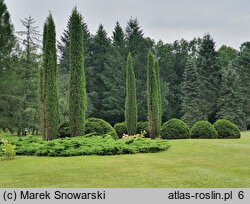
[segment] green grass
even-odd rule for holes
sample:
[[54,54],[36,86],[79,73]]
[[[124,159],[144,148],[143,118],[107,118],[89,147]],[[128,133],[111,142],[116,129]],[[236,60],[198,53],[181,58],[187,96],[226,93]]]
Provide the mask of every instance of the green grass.
[[183,187],[207,187],[215,188],[219,187],[228,188],[250,188],[250,131],[242,133],[242,139],[213,139],[209,140],[205,139],[173,140],[169,143],[173,146],[165,152],[129,155],[109,156],[89,156],[69,157],[65,158],[61,157],[45,157],[21,156],[11,161],[0,161],[0,187],[99,187]]

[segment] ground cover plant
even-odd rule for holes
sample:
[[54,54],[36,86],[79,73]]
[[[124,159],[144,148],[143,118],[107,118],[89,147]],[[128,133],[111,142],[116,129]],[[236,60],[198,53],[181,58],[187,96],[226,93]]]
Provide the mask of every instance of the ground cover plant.
[[250,151],[250,131],[242,133],[241,139],[199,139],[177,140],[170,140],[169,142],[172,146],[169,150],[157,153],[105,156],[96,156],[58,157],[17,156],[14,160],[6,161],[0,161],[0,187],[20,187],[24,188],[37,187],[62,187],[79,188],[84,187],[88,188],[93,187],[99,188],[116,187],[131,187],[143,188],[163,187],[203,188],[250,188],[250,163],[249,159]]
[[98,136],[92,133],[87,135],[83,136],[69,138],[57,139],[50,141],[43,141],[40,137],[34,136],[20,137],[20,138],[13,136],[1,137],[10,142],[16,146],[16,155],[25,155],[48,156],[69,156],[92,155],[107,155],[130,154],[140,153],[157,152],[167,150],[170,146],[168,142],[160,140],[152,140],[144,138],[132,138],[121,140],[114,140],[111,135]]

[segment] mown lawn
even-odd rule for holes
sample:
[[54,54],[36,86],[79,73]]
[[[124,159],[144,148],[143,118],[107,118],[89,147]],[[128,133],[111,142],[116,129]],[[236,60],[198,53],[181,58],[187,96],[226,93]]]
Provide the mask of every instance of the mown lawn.
[[242,133],[242,139],[218,140],[204,140],[193,139],[185,140],[176,140],[170,141],[172,147],[165,152],[157,153],[129,155],[109,156],[92,156],[70,157],[65,158],[25,156],[21,156],[12,161],[0,161],[0,187],[98,187],[189,187],[209,187],[214,188],[218,187],[229,188],[250,188],[250,131]]

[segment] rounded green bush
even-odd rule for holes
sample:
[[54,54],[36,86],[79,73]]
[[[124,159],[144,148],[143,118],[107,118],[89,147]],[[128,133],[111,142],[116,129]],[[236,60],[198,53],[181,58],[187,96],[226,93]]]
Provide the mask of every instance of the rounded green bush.
[[240,128],[239,130],[238,126],[226,119],[218,119],[214,124],[214,126],[216,130],[218,133],[218,137],[221,138],[240,138],[241,134],[240,133]]
[[63,122],[59,125],[58,134],[59,132],[59,137],[62,138],[66,137],[70,137],[70,135],[69,122],[67,121]]
[[192,127],[191,132],[191,137],[194,138],[208,138],[206,139],[214,138],[218,138],[218,134],[216,130],[212,124],[210,122],[206,121],[200,121],[196,122]]
[[118,139],[118,137],[114,128],[107,122],[102,119],[96,118],[89,118],[86,123],[85,130],[85,134],[94,133],[96,133],[98,135],[111,135],[114,139]]
[[141,134],[141,133],[145,132],[147,133],[143,135],[146,137],[149,137],[148,124],[148,122],[139,121],[137,124],[137,134]]
[[190,131],[188,125],[186,123],[179,119],[172,119],[167,122],[165,122],[162,126],[161,133],[161,137],[164,139],[183,139],[190,138]]
[[123,134],[127,134],[127,132],[126,123],[124,122],[120,122],[122,123],[116,123],[114,126],[114,128],[116,132],[120,139],[123,135]]

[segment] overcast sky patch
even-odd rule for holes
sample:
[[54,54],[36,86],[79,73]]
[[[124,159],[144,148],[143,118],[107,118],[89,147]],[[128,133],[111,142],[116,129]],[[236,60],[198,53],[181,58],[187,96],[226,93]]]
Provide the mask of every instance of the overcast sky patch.
[[225,0],[138,0],[128,0],[124,1],[118,0],[44,0],[40,1],[30,0],[5,0],[11,15],[12,21],[17,31],[23,29],[20,20],[31,15],[37,22],[40,31],[42,31],[43,24],[50,10],[56,23],[57,35],[58,40],[66,27],[69,16],[73,7],[77,6],[78,10],[82,13],[91,33],[95,34],[99,24],[102,23],[109,34],[111,35],[116,21],[119,21],[124,28],[128,20],[132,17],[137,17],[143,30],[145,35],[150,37],[157,41],[161,39],[165,42],[171,42],[183,38],[189,40],[195,37],[201,37],[205,33],[210,33],[216,42],[217,48],[223,44],[230,46],[238,49],[243,42],[250,41],[250,1],[246,0],[239,0],[235,1]]

